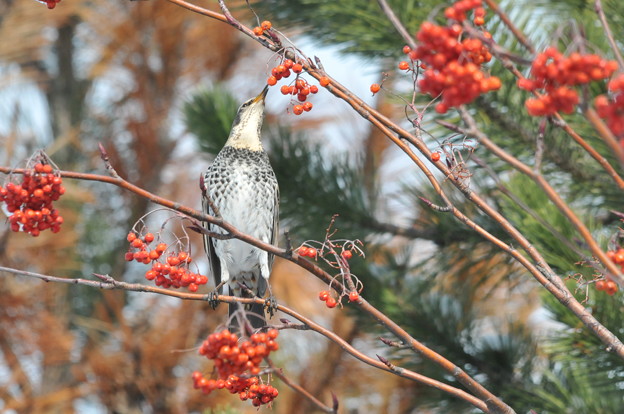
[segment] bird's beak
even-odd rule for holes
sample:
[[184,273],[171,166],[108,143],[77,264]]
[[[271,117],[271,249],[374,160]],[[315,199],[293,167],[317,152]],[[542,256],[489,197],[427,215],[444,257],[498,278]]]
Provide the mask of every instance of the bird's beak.
[[256,103],[260,101],[261,99],[263,102],[268,92],[269,86],[270,85],[266,85],[262,91],[258,96],[254,98],[253,102]]

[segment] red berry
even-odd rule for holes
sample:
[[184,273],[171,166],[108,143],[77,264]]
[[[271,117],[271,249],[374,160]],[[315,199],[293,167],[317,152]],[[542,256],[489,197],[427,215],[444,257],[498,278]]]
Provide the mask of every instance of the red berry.
[[303,70],[303,66],[301,64],[297,63],[292,66],[292,71],[296,73],[301,73]]
[[305,102],[303,105],[303,107],[304,111],[308,112],[312,109],[313,105],[311,102]]
[[147,243],[151,243],[154,239],[154,235],[151,233],[147,233],[144,237],[144,241]]
[[327,301],[327,300],[330,296],[330,292],[325,290],[319,293],[319,300],[323,301]]
[[310,93],[315,94],[318,92],[318,87],[315,85],[311,85],[310,88]]
[[609,280],[605,282],[605,287],[604,289],[607,294],[611,296],[614,294],[618,291],[618,287],[617,285],[614,281],[610,280]]
[[127,241],[131,243],[136,239],[137,239],[137,235],[133,232],[130,232],[127,236]]
[[280,88],[280,92],[284,95],[286,95],[290,93],[290,87],[288,85],[284,85]]
[[332,308],[336,307],[337,303],[336,299],[332,298],[334,297],[329,297],[326,301],[326,305],[328,308]]
[[274,76],[270,76],[267,80],[267,84],[270,86],[274,86],[277,82],[277,78]]
[[308,252],[308,248],[304,246],[300,247],[299,246],[298,253],[299,255],[303,256],[307,256]]
[[359,296],[358,292],[354,291],[353,291],[349,293],[349,302],[354,302],[358,300],[359,300]]
[[315,248],[309,248],[307,252],[307,256],[312,257],[310,258],[315,258],[317,254],[317,249]]
[[402,50],[404,54],[408,54],[412,51],[411,50],[410,46],[406,45],[405,45]]
[[409,68],[409,63],[405,61],[401,61],[398,66],[400,70],[408,70]]
[[370,86],[370,91],[374,94],[376,94],[381,88],[379,84],[378,84],[375,83]]
[[304,110],[302,105],[296,104],[298,105],[294,105],[293,109],[293,113],[296,115],[298,115],[302,114]]
[[352,252],[349,250],[344,250],[341,254],[344,259],[348,260],[352,258]]
[[439,152],[433,152],[431,155],[431,160],[434,162],[436,162],[440,160],[441,156]]

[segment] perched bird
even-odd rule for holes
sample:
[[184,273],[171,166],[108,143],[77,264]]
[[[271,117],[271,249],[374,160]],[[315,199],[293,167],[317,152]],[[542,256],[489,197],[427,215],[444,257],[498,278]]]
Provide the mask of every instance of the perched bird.
[[[204,212],[221,218],[242,232],[271,244],[275,243],[278,231],[279,191],[277,180],[261,141],[261,128],[264,116],[265,100],[268,90],[268,85],[259,95],[243,103],[239,108],[227,141],[212,164],[202,177],[203,208]],[[224,285],[229,286],[229,295],[241,297],[251,297],[250,292],[262,298],[270,287],[268,283],[273,261],[273,255],[235,238],[221,239],[204,235],[204,242],[216,288],[214,293],[221,293]],[[248,320],[254,329],[265,325],[263,307],[260,303],[245,306],[245,317],[238,320]],[[243,307],[236,304],[230,304],[231,328],[237,330],[237,317],[231,317],[235,312]],[[205,227],[212,233],[225,234],[225,231],[216,225],[207,223]]]

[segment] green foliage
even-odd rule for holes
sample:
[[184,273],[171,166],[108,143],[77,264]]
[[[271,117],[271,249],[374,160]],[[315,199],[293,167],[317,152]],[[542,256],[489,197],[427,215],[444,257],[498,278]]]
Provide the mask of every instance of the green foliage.
[[[327,45],[340,45],[345,53],[355,53],[366,57],[399,56],[404,42],[382,11],[376,1],[360,0],[353,0],[336,2],[332,0],[267,0],[254,3],[254,9],[264,17],[269,17],[279,29],[291,28],[304,32],[311,33],[315,40]],[[410,33],[415,33],[422,21],[426,20],[431,11],[439,5],[437,1],[392,0],[387,1]]]
[[212,155],[216,155],[221,149],[226,141],[239,105],[233,96],[220,87],[215,88],[198,92],[188,101],[183,105],[183,112],[187,129],[196,136],[201,150]]

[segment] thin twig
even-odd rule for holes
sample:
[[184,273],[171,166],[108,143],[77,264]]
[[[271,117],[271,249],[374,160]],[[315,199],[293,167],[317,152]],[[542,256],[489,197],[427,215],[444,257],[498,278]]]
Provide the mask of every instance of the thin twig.
[[485,2],[491,10],[493,10],[500,18],[503,23],[509,28],[512,33],[521,44],[531,53],[536,53],[532,45],[524,35],[513,23],[509,18],[500,8],[497,3],[493,0],[485,0]]
[[397,31],[403,39],[409,45],[411,49],[416,49],[416,44],[413,38],[409,33],[405,27],[398,18],[392,9],[389,5],[386,0],[378,0],[378,4],[379,4],[382,10],[388,19],[393,25]]
[[305,389],[291,380],[284,374],[282,369],[275,366],[271,359],[267,357],[265,360],[269,363],[269,367],[273,369],[272,373],[280,379],[284,383],[289,387],[302,395],[315,405],[317,408],[326,413],[337,413],[334,409],[323,403],[311,394]]
[[595,0],[594,8],[600,20],[606,35],[608,41],[615,55],[621,70],[624,70],[624,60],[621,54],[613,35],[607,20],[600,0]]

